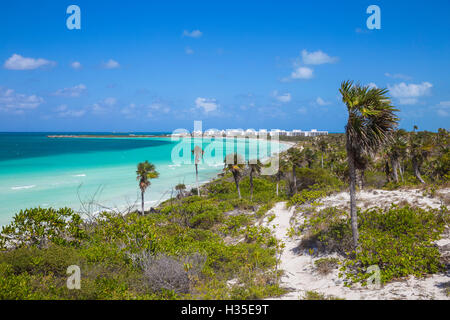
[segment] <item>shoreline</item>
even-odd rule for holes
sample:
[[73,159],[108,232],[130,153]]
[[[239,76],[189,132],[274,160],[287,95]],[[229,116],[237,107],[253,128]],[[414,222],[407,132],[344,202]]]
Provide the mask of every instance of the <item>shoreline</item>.
[[[144,201],[144,205],[153,204],[146,211],[156,208],[162,203],[173,198],[174,195],[171,196],[171,190],[166,190],[163,196],[158,199],[148,200]],[[199,181],[198,187],[200,188],[213,182],[218,179],[220,174],[222,174],[222,170],[220,170],[211,178],[207,180]],[[290,149],[296,146],[297,143],[293,142],[289,142],[283,141],[284,142],[279,142],[290,146],[278,153],[278,155],[289,150]],[[122,213],[121,211],[121,207],[115,207],[117,208],[112,208],[108,210],[99,210],[93,213],[97,214],[102,211],[112,211],[116,210]],[[262,163],[266,163],[270,161],[276,154],[273,155],[269,156],[260,160]],[[139,209],[140,204],[134,204],[135,208],[129,212],[133,212],[135,211],[140,212]],[[186,187],[195,188],[197,187],[194,181],[194,183],[186,185]],[[127,207],[122,207],[122,209],[127,209]],[[176,197],[176,191],[175,193],[175,199]]]

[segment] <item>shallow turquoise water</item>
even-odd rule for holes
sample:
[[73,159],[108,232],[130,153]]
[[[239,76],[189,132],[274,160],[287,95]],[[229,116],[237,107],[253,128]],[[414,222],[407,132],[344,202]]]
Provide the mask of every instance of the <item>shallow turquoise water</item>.
[[[205,151],[205,160],[199,166],[199,181],[204,182],[214,177],[222,170],[224,157],[232,148],[246,158],[265,157],[271,152],[281,151],[288,147],[284,144],[269,144],[269,147],[242,139],[228,140],[228,144],[217,140],[212,144],[209,140],[193,139],[182,139],[173,142],[170,138],[130,138],[48,139],[46,133],[20,134],[0,133],[0,226],[10,222],[13,215],[21,209],[39,206],[44,207],[57,207],[68,206],[78,210],[82,209],[82,203],[90,202],[95,196],[95,205],[90,207],[90,211],[98,211],[103,207],[110,208],[122,208],[139,203],[140,195],[135,173],[137,163],[147,160],[154,163],[161,177],[154,180],[145,194],[146,208],[169,197],[174,186],[179,183],[184,183],[188,186],[195,186],[195,174],[192,156],[189,151],[196,145],[201,145]],[[187,163],[177,163],[183,160]]]

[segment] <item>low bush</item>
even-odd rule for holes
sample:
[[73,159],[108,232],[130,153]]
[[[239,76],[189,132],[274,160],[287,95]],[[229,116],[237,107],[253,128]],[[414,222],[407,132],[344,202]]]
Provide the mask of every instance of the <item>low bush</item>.
[[314,264],[318,273],[324,275],[326,275],[332,272],[332,270],[338,267],[339,263],[340,260],[336,258],[331,257],[329,258],[321,258],[314,261]]
[[376,265],[380,268],[382,283],[410,275],[419,277],[441,271],[444,267],[440,260],[439,249],[432,243],[439,239],[445,227],[449,222],[449,215],[446,208],[426,210],[407,206],[399,207],[394,205],[388,209],[373,208],[365,211],[358,210],[359,248],[355,253],[352,248],[352,237],[350,220],[346,212],[333,208],[328,208],[319,212],[315,212],[309,216],[301,227],[306,233],[300,245],[306,248],[316,248],[324,252],[338,252],[346,258],[341,269],[341,276],[345,276],[347,283],[358,282],[364,283],[371,276],[365,272],[369,266]]
[[290,198],[287,204],[288,206],[289,207],[302,205],[306,203],[310,203],[318,199],[326,196],[327,195],[326,191],[321,189],[318,185],[315,185],[310,188],[311,189],[303,190]]
[[343,184],[341,180],[330,172],[329,170],[320,168],[297,168],[296,175],[298,183],[298,187],[300,190],[304,189],[308,189],[315,185],[319,185],[326,186],[331,189],[339,189],[343,187]]
[[355,259],[347,260],[342,269],[350,283],[358,281],[364,284],[366,279],[371,275],[365,272],[368,266],[376,265],[380,268],[381,282],[385,283],[391,280],[411,275],[421,277],[427,274],[432,274],[444,270],[444,266],[440,260],[440,254],[437,246],[432,243],[438,240],[448,222],[448,212],[446,208],[438,210],[431,209],[427,210],[406,206],[401,208],[394,205],[386,210],[376,208],[367,210],[359,213],[360,237],[360,248],[355,254]]
[[82,226],[82,218],[70,208],[62,208],[57,210],[52,208],[45,209],[41,208],[30,209],[22,210],[13,217],[13,221],[8,225],[3,227],[0,233],[0,249],[13,248],[17,248],[25,246],[35,246],[44,247],[49,243],[53,243],[63,245],[78,245],[85,235]]

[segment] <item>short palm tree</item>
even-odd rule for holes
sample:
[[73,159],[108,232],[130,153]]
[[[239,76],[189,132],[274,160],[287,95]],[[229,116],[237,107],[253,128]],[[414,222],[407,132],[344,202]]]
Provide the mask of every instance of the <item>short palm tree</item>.
[[141,192],[141,210],[142,208],[141,214],[143,215],[145,211],[144,210],[144,194],[146,190],[150,185],[151,184],[150,179],[154,179],[159,177],[159,173],[156,170],[154,165],[146,160],[145,162],[142,162],[138,164],[136,173],[137,175],[137,180],[139,181],[139,185]]
[[255,163],[248,162],[248,166],[250,169],[249,177],[250,189],[250,200],[254,199],[253,198],[253,188],[254,190],[253,181],[253,176],[255,175],[259,175],[261,174],[262,166],[263,166],[259,159],[257,159]]
[[198,196],[200,196],[200,192],[198,178],[198,165],[200,162],[200,161],[204,154],[204,150],[199,146],[197,144],[192,151],[191,151],[194,156],[194,161],[196,178],[196,182],[197,192]]
[[177,190],[179,194],[180,199],[181,198],[184,197],[184,191],[186,188],[185,184],[181,183],[175,186],[175,190]]
[[327,141],[323,138],[321,138],[318,143],[318,147],[321,152],[321,168],[325,167],[324,166],[324,155],[327,151],[328,149],[328,145]]
[[397,109],[391,105],[391,100],[387,95],[388,89],[377,88],[355,84],[351,81],[344,81],[339,90],[342,96],[342,101],[347,107],[349,116],[348,121],[345,127],[347,159],[349,168],[350,188],[350,208],[351,222],[353,237],[353,242],[355,249],[358,247],[358,241],[359,237],[357,221],[356,202],[356,170],[360,159],[365,157],[374,152],[390,139],[391,134],[398,124],[398,118],[395,113]]
[[227,172],[231,172],[233,176],[237,190],[239,198],[240,199],[241,199],[241,195],[240,190],[239,183],[243,173],[245,166],[243,159],[240,155],[236,153],[231,153],[233,154],[228,154],[225,158],[224,162],[225,164],[224,171]]

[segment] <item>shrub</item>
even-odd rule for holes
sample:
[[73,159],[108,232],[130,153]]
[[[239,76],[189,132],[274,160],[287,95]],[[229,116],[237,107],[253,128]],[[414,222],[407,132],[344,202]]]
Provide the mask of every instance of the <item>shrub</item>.
[[134,257],[134,261],[141,269],[145,277],[147,286],[154,292],[165,291],[172,291],[178,294],[185,294],[189,292],[190,288],[190,281],[187,267],[182,262],[175,258],[162,254],[154,255],[147,252],[143,252],[139,255]]
[[257,217],[261,217],[265,215],[268,211],[272,209],[275,203],[271,201],[271,202],[265,204],[261,206],[260,207],[257,211],[256,213]]
[[330,295],[325,295],[321,293],[314,291],[306,291],[303,300],[345,300],[341,298],[340,298]]
[[26,273],[18,275],[15,275],[12,266],[4,263],[0,263],[0,300],[21,300],[38,299],[41,297],[34,293],[31,286],[32,278],[29,274]]
[[382,283],[410,275],[418,277],[438,272],[444,269],[444,265],[441,263],[439,250],[432,242],[438,240],[448,222],[448,209],[434,210],[435,209],[426,210],[407,206],[400,208],[394,205],[386,210],[375,208],[358,213],[360,230],[360,249],[355,254],[355,258],[345,262],[342,269],[349,282],[364,281],[371,275],[365,272],[368,266],[377,265],[380,269]]
[[337,267],[339,263],[339,259],[331,257],[332,258],[321,258],[315,261],[314,260],[314,264],[318,273],[324,275],[331,273],[333,269],[337,268]]
[[318,212],[313,212],[300,227],[300,231],[306,230],[305,236],[302,240],[300,246],[306,248],[317,248],[321,251],[326,252],[338,252],[339,254],[346,255],[352,248],[352,234],[347,212],[334,207],[330,207]]
[[83,228],[81,227],[82,221],[81,217],[71,209],[67,208],[63,208],[56,210],[52,208],[45,209],[41,208],[30,209],[22,210],[14,216],[13,221],[10,225],[3,227],[0,236],[0,248],[29,246],[36,245],[40,247],[44,246],[49,243],[53,243],[63,245],[78,245],[85,235]]
[[252,219],[249,215],[245,214],[238,214],[240,215],[231,216],[225,219],[224,223],[224,227],[220,230],[226,234],[229,234],[236,235],[240,229],[248,224]]
[[52,245],[49,247],[44,249],[40,249],[33,247],[28,248],[24,247],[9,251],[0,253],[0,263],[4,263],[10,265],[14,274],[28,273],[31,274],[41,274],[45,275],[52,274],[63,276],[67,275],[66,274],[67,267],[71,265],[81,265],[84,263],[84,259],[80,257],[79,251],[74,248]]
[[331,174],[329,170],[318,168],[310,169],[312,168],[297,168],[296,171],[297,180],[301,183],[298,184],[299,189],[308,189],[315,185],[319,185],[326,186],[331,189],[338,189],[342,187],[343,183],[335,176]]
[[376,188],[378,189],[383,187],[387,182],[387,181],[385,173],[380,172],[376,171],[366,171],[365,174],[365,180],[364,182],[365,186],[370,187]]
[[326,191],[319,189],[312,188],[307,190],[303,190],[299,193],[297,193],[289,199],[288,204],[289,207],[295,206],[302,205],[306,203],[310,203],[318,199],[326,196]]

